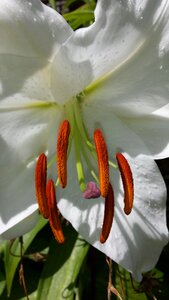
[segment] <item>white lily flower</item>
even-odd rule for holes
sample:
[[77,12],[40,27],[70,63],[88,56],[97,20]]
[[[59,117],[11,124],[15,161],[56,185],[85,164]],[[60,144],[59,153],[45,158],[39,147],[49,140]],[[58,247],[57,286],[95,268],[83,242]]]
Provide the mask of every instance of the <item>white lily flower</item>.
[[[98,0],[95,12],[95,22],[87,28],[83,28],[74,32],[58,13],[42,4],[39,0],[1,0],[0,5],[0,149],[1,156],[0,163],[1,176],[0,181],[0,236],[4,239],[10,239],[23,234],[33,227],[38,217],[38,207],[35,199],[34,178],[35,167],[37,159],[42,152],[47,154],[49,166],[47,174],[55,180],[57,175],[54,157],[57,132],[60,124],[64,119],[69,119],[71,127],[71,142],[69,146],[67,185],[65,189],[56,188],[58,207],[62,214],[87,241],[132,273],[135,279],[139,281],[142,277],[141,273],[150,270],[156,263],[163,247],[167,243],[168,235],[166,224],[166,188],[159,171],[153,159],[169,157],[169,46],[169,4],[167,0],[158,1],[150,0],[121,1],[115,0]],[[103,197],[87,200],[82,197],[78,176],[87,184],[90,181],[95,181],[94,171],[98,174],[98,169],[93,142],[93,133],[97,127],[102,131],[108,148],[110,167],[110,180],[114,189],[115,201],[115,208],[113,224],[106,243],[100,243],[99,239],[104,213],[104,201]],[[134,180],[134,203],[131,215],[124,215],[123,208],[124,193],[120,174],[118,169],[112,166],[115,161],[115,152],[122,152],[130,164]],[[86,132],[90,141],[86,142]]]

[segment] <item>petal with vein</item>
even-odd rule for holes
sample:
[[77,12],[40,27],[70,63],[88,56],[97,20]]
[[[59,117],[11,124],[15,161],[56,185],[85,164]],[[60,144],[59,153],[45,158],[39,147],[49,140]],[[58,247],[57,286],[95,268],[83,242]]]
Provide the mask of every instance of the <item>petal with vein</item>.
[[57,98],[54,99],[50,89],[50,63],[48,63],[44,60],[40,58],[36,58],[24,57],[16,55],[8,54],[0,54],[0,66],[1,64],[0,73],[0,108],[10,108],[11,111],[13,107],[14,108],[20,108],[25,105],[29,106],[34,106],[33,102],[37,102],[40,101],[56,103],[57,102]]
[[[23,108],[10,111],[8,108],[6,111],[0,109],[0,135],[2,142],[4,142],[11,152],[10,151],[10,155],[17,155],[20,160],[26,165],[34,163],[39,154],[43,152],[48,154],[49,159],[55,152],[55,148],[56,136],[58,125],[62,116],[54,106],[48,106],[50,107],[32,108],[25,109]],[[8,156],[6,156],[4,161],[7,162],[8,160]],[[15,166],[17,170],[17,161]],[[1,150],[1,143],[0,148]]]
[[[168,78],[169,66],[169,48],[168,44],[169,26],[168,28],[169,5],[168,1],[162,1],[156,5],[151,1],[147,1],[147,5],[143,0],[142,15],[142,21],[135,24],[141,31],[145,25],[147,29],[143,31],[145,40],[141,47],[136,46],[136,50],[121,64],[115,68],[107,75],[94,83],[85,89],[86,97],[86,101],[91,103],[96,106],[104,104],[107,109],[111,109],[114,114],[122,120],[125,125],[126,125],[141,138],[154,158],[163,158],[168,156],[169,146],[169,133],[168,128],[169,120],[169,102],[168,98],[169,92]],[[136,1],[131,9],[129,9],[129,16],[132,11],[137,17],[139,10],[140,1]],[[133,35],[131,30],[128,35]],[[126,6],[131,2],[126,2]]]
[[133,3],[130,1],[106,0],[108,1],[98,0],[95,12],[95,22],[90,27],[77,30],[65,44],[65,48],[71,52],[72,60],[80,62],[90,59],[93,71],[93,79],[94,81],[107,74],[108,73],[112,73],[132,57],[146,42],[151,29],[156,26],[165,10],[167,11],[167,1],[161,1],[156,3],[152,0],[148,1],[144,0],[143,1],[137,0]]

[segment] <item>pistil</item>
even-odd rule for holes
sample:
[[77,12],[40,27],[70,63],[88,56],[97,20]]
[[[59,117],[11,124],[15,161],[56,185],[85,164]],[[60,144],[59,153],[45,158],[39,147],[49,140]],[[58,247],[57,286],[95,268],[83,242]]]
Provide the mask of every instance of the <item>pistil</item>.
[[126,215],[129,215],[131,213],[133,205],[134,193],[134,187],[132,174],[131,169],[128,162],[124,156],[120,153],[118,153],[117,152],[116,157],[121,175],[122,179],[123,186],[124,190],[124,211]]
[[36,162],[35,177],[35,185],[36,197],[39,207],[40,213],[41,213],[43,217],[47,219],[49,216],[48,206],[47,202],[46,193],[46,187],[47,169],[47,161],[46,157],[44,153],[42,153],[39,157],[37,163]]
[[47,184],[46,191],[48,203],[49,209],[49,223],[51,227],[52,231],[57,242],[61,244],[64,243],[65,239],[63,233],[61,223],[59,217],[59,213],[56,205],[56,201],[55,188],[53,181],[50,179]]
[[108,153],[105,140],[104,139],[103,135],[100,129],[96,129],[94,132],[94,139],[98,161],[99,173],[100,190],[102,197],[106,198],[105,197],[107,196],[109,188],[109,168],[108,157]]

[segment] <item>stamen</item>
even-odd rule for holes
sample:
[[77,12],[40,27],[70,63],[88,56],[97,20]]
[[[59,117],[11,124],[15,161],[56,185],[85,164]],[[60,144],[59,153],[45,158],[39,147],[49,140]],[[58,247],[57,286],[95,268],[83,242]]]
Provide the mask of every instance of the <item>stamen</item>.
[[131,169],[128,162],[124,156],[120,153],[118,153],[117,152],[116,157],[121,175],[123,184],[124,192],[124,211],[126,215],[130,214],[133,206],[134,192],[133,176],[132,175]]
[[47,219],[49,216],[48,206],[47,202],[46,193],[46,187],[47,169],[47,159],[44,153],[42,153],[39,157],[37,163],[36,162],[35,177],[35,185],[36,197],[39,207],[40,213],[41,213],[43,217]]
[[108,153],[105,141],[102,133],[101,130],[97,129],[96,129],[94,133],[94,139],[98,161],[99,171],[100,190],[102,197],[106,197],[108,193],[109,187],[109,168],[108,157]]
[[58,176],[60,184],[62,188],[65,188],[67,184],[67,152],[69,139],[70,131],[70,124],[68,120],[64,120],[59,129],[57,141],[57,164]]
[[114,214],[114,194],[113,189],[110,183],[109,184],[109,188],[108,193],[105,199],[105,203],[104,218],[103,222],[102,231],[100,237],[100,241],[101,243],[105,243],[109,235],[112,225]]
[[48,203],[49,211],[49,222],[54,236],[58,243],[64,243],[65,239],[63,233],[61,223],[59,217],[59,213],[58,209],[56,205],[56,200],[55,189],[53,181],[50,179],[47,184],[46,191]]

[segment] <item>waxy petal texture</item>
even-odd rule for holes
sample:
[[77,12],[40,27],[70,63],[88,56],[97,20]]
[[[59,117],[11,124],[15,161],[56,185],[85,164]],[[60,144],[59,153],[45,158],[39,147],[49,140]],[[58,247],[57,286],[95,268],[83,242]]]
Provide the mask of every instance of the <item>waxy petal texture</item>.
[[0,136],[10,149],[17,153],[22,162],[26,165],[32,161],[42,152],[48,151],[50,154],[50,145],[54,154],[55,137],[57,129],[57,125],[63,114],[58,112],[56,101],[51,92],[50,87],[50,61],[59,47],[72,33],[72,31],[64,19],[56,12],[43,4],[38,0],[27,1],[15,0],[10,1],[2,0],[0,6],[0,41],[1,39],[0,51]]
[[[74,35],[65,43],[64,48],[67,52],[71,51],[72,55],[72,61],[77,61],[81,62],[87,60],[91,62],[94,77],[94,81],[108,75],[112,74],[126,63],[144,46],[151,37],[152,32],[159,34],[159,29],[163,36],[168,34],[168,30],[167,26],[168,20],[168,1],[164,0],[156,3],[152,0],[142,0],[144,1],[137,0],[133,3],[130,1],[106,0],[107,1],[99,0],[96,7],[95,14],[95,22],[89,27],[76,30]],[[157,35],[156,46],[159,41]]]
[[[3,0],[0,4],[0,66],[0,148],[1,156],[0,167],[1,171],[0,186],[0,193],[1,197],[0,206],[0,231],[2,238],[9,239],[23,234],[32,228],[37,220],[37,206],[35,199],[34,181],[33,177],[36,159],[42,151],[47,152],[49,156],[55,152],[55,141],[57,129],[57,125],[63,113],[58,113],[56,102],[50,90],[50,65],[49,61],[60,46],[72,33],[72,31],[64,19],[58,14],[51,9],[45,6],[39,1],[10,1]],[[25,219],[23,226],[20,222]]]
[[64,45],[62,51],[72,54],[70,60],[70,65],[78,61],[80,65],[81,62],[88,61],[92,68],[91,79],[92,84],[85,88],[86,101],[105,106],[108,108],[112,108],[114,113],[122,119],[124,123],[140,136],[145,142],[149,151],[149,155],[155,158],[163,158],[168,156],[169,146],[169,133],[168,129],[169,117],[169,102],[168,98],[169,90],[168,80],[169,66],[169,45],[168,41],[169,31],[169,2],[165,0],[154,3],[154,0],[144,1],[126,1],[110,0],[104,1],[100,0],[96,8],[95,15],[96,20],[94,24],[86,29],[83,28],[76,31]]
[[10,2],[7,0],[2,0],[0,6],[0,38],[1,42],[0,47],[0,55],[6,54],[17,55],[27,57],[42,57],[47,60],[48,60],[52,55],[59,47],[72,33],[72,31],[70,27],[62,17],[53,10],[46,6],[42,4],[40,0],[31,0],[27,1],[17,0],[11,0]]
[[[163,1],[157,2],[151,1],[135,1],[134,5],[127,1],[120,4],[120,1],[112,1],[110,5],[110,9],[106,14],[113,14],[116,5],[120,11],[119,14],[114,15],[113,22],[118,26],[116,27],[117,34],[113,33],[114,43],[120,45],[116,56],[111,56],[112,60],[116,65],[113,69],[107,54],[103,65],[109,65],[109,72],[101,77],[92,85],[86,89],[87,101],[97,105],[102,105],[103,101],[105,106],[111,108],[115,114],[121,118],[125,124],[131,128],[133,132],[139,135],[146,144],[153,158],[163,158],[168,156],[169,148],[169,133],[168,129],[169,119],[169,100],[168,96],[169,92],[168,76],[169,70],[169,45],[168,41],[169,31],[169,5],[168,1]],[[119,15],[123,16],[125,10],[126,16],[120,24]],[[111,34],[110,28],[105,30],[104,34]],[[117,60],[122,55],[123,51],[125,55],[124,59]],[[134,48],[127,52],[128,47],[132,47],[134,41]],[[99,70],[101,63],[94,64]],[[98,46],[95,41],[91,47]],[[102,5],[102,1],[100,1],[100,8]],[[104,47],[104,44],[100,44]],[[125,36],[120,35],[125,34]]]
[[7,144],[0,137],[0,149],[1,153],[0,168],[1,172],[0,181],[0,234],[1,238],[7,239],[11,239],[21,235],[33,228],[38,220],[37,205],[35,201],[34,180],[32,175],[33,171],[33,166],[28,167],[27,168],[25,164],[21,164],[16,152],[9,148]]

